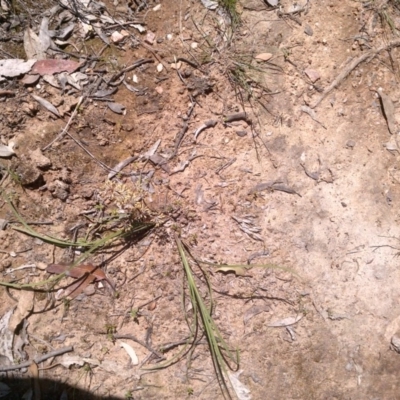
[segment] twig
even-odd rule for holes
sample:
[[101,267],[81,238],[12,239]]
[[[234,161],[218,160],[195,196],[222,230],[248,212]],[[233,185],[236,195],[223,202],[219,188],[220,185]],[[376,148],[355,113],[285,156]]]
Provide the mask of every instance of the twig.
[[168,68],[165,64],[156,53],[151,47],[147,45],[143,42],[140,42],[141,45],[150,52],[151,52],[153,56],[157,59],[158,62],[162,64],[166,71],[168,72]]
[[375,50],[371,50],[357,58],[352,60],[344,69],[334,80],[324,91],[319,98],[311,107],[313,109],[317,107],[326,97],[329,93],[341,83],[359,64],[367,60],[371,61],[375,57],[381,52],[386,50],[390,50],[392,47],[396,47],[400,46],[400,39],[391,42],[387,45],[382,46]]
[[207,121],[206,121],[198,128],[194,131],[194,139],[197,140],[198,135],[204,130],[208,128],[215,127],[218,122],[218,121],[213,120],[209,120]]
[[154,60],[150,59],[140,59],[130,66],[127,67],[116,74],[112,77],[111,78],[108,83],[111,83],[115,81],[121,77],[124,74],[131,71],[136,68],[144,64],[149,63],[154,63]]
[[29,361],[19,364],[1,367],[0,368],[0,372],[2,372],[14,370],[28,367],[33,363],[39,364],[40,363],[50,358],[58,356],[63,354],[69,352],[73,351],[73,346],[68,346],[63,348],[52,351],[40,356],[34,358],[33,360]]
[[68,129],[71,124],[74,117],[75,117],[80,106],[84,100],[84,96],[81,96],[79,99],[77,104],[70,118],[69,119],[67,124],[59,135],[54,139],[46,146],[41,150],[44,151],[51,147],[53,143],[54,143],[60,139],[66,134]]
[[218,174],[223,170],[227,168],[231,165],[236,161],[236,158],[234,158],[232,159],[225,164],[220,167],[215,171],[216,173],[217,174]]
[[250,124],[251,122],[246,112],[240,112],[242,113],[238,113],[226,115],[226,116],[224,119],[224,123],[228,123],[236,121],[243,120],[248,123]]

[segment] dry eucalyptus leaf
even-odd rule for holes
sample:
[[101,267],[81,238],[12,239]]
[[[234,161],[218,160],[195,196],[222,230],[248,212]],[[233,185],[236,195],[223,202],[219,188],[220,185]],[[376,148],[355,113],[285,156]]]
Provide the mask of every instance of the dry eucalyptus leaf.
[[118,90],[117,87],[109,89],[98,90],[90,96],[93,97],[99,98],[106,97],[107,97],[113,94]]
[[118,103],[114,103],[108,102],[107,105],[112,112],[119,114],[125,114],[126,110],[126,107]]
[[24,48],[28,59],[32,59],[41,60],[46,59],[46,54],[42,46],[41,42],[39,38],[33,30],[29,26],[24,33]]
[[36,62],[32,69],[31,73],[34,74],[47,75],[51,75],[59,73],[64,72],[72,73],[78,69],[81,65],[80,63],[71,60],[51,59],[44,60],[40,60]]
[[262,53],[258,54],[255,58],[257,60],[262,61],[266,61],[270,60],[273,56],[273,54],[269,53]]
[[45,52],[51,47],[52,43],[48,30],[49,19],[47,17],[43,17],[39,31],[39,37],[38,35],[41,45],[42,51]]
[[36,61],[35,59],[31,59],[27,61],[20,59],[8,59],[4,60],[0,60],[0,75],[6,77],[16,77],[28,73],[32,68]]
[[124,80],[123,83],[128,90],[132,92],[139,92],[140,90],[129,84]]
[[5,158],[9,157],[15,154],[15,152],[8,146],[4,145],[0,145],[0,157]]
[[54,106],[48,101],[44,99],[39,96],[35,95],[32,94],[32,97],[41,105],[49,111],[58,117],[61,117],[56,107]]

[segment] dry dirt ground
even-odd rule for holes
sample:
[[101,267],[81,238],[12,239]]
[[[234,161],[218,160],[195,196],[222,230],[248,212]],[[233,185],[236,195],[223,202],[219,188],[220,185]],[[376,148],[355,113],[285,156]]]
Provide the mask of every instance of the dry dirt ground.
[[[198,257],[215,263],[276,265],[287,269],[251,268],[241,277],[207,268],[215,299],[214,319],[225,340],[240,351],[240,381],[250,391],[243,399],[400,399],[399,382],[400,361],[396,332],[400,330],[399,243],[400,176],[395,134],[390,134],[377,90],[381,89],[395,104],[399,94],[399,51],[396,46],[360,63],[314,109],[314,120],[307,112],[352,60],[395,39],[385,15],[400,29],[400,16],[393,2],[333,1],[309,1],[303,13],[292,13],[293,2],[281,0],[279,9],[270,8],[261,0],[239,1],[240,24],[231,39],[224,41],[218,13],[206,9],[200,1],[162,1],[160,10],[152,10],[159,2],[148,1],[146,7],[135,15],[145,19],[147,30],[155,34],[154,43],[141,46],[128,41],[107,49],[95,68],[114,72],[142,58],[155,60],[127,73],[128,82],[142,89],[137,94],[120,85],[114,99],[126,107],[126,115],[114,114],[103,101],[85,100],[69,131],[98,159],[111,168],[132,155],[145,154],[158,139],[162,140],[156,153],[167,159],[174,151],[177,136],[186,123],[188,128],[175,156],[165,163],[136,161],[123,170],[151,177],[139,192],[154,215],[163,213],[169,220],[153,229],[148,235],[119,252],[112,250],[91,256],[90,263],[101,265],[117,286],[117,296],[104,285],[69,302],[57,301],[53,310],[40,312],[48,303],[47,294],[13,290],[0,289],[2,315],[19,303],[20,319],[33,303],[33,312],[27,317],[29,342],[25,349],[30,358],[66,346],[73,346],[73,352],[39,364],[39,376],[86,390],[86,395],[69,392],[69,398],[120,398],[147,399],[222,398],[204,337],[190,353],[170,367],[152,373],[144,369],[157,364],[149,351],[188,338],[189,332],[183,309],[191,316],[187,298],[182,302],[184,272],[173,235],[180,235]],[[1,164],[22,176],[46,160],[36,187],[27,187],[10,174],[2,180],[2,191],[11,195],[27,222],[50,221],[52,225],[32,225],[37,231],[72,240],[72,228],[87,221],[84,211],[107,212],[125,207],[138,188],[135,176],[118,175],[107,183],[108,172],[66,135],[39,156],[36,150],[45,148],[64,128],[70,115],[55,119],[42,107],[34,117],[22,112],[27,90],[18,80],[9,88],[18,94],[2,102],[1,135],[3,143],[16,142],[16,157]],[[40,281],[49,276],[44,270],[49,263],[71,261],[71,253],[19,232],[10,224],[0,232],[3,280]],[[233,82],[237,64],[245,59],[253,64],[244,69],[254,80],[244,77],[244,88]],[[53,101],[61,92],[44,83],[29,90]],[[140,362],[134,366],[120,341],[133,347]],[[248,119],[223,123],[227,115],[247,111]],[[218,124],[202,131],[195,141],[193,132],[209,119]],[[2,202],[0,217],[9,221],[14,218],[7,203]],[[35,263],[36,271],[21,270],[8,275],[9,269]],[[129,339],[114,339],[113,334],[134,336],[148,347]],[[94,38],[86,50],[102,48],[101,40]],[[254,61],[257,54],[271,53],[269,61]],[[181,348],[177,347],[163,354],[169,360]],[[287,326],[271,327],[277,321],[296,322]],[[254,86],[260,80],[270,94]],[[78,237],[83,237],[91,224],[78,231]],[[128,29],[142,40],[146,34]],[[253,95],[249,104],[246,84]],[[161,61],[164,66],[160,73],[156,67]],[[95,221],[98,214],[85,214]]]

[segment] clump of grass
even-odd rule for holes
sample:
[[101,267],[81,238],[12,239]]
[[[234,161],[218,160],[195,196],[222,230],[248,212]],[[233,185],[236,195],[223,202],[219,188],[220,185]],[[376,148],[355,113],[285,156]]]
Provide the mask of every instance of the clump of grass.
[[240,20],[239,14],[238,14],[236,6],[237,6],[237,0],[218,0],[218,3],[226,10],[229,15],[231,19],[233,28],[234,28],[239,24]]
[[[19,224],[23,226],[13,225],[12,228],[20,232],[39,239],[54,246],[63,248],[70,247],[79,248],[84,251],[70,267],[71,269],[80,264],[96,252],[103,250],[109,247],[122,239],[128,240],[133,237],[142,234],[155,226],[153,222],[144,222],[136,219],[129,215],[120,216],[120,215],[111,216],[99,222],[99,228],[96,232],[102,231],[103,235],[99,238],[89,240],[88,238],[75,241],[64,240],[47,234],[40,233],[35,230],[26,222],[13,203],[10,198],[4,191],[0,191],[0,195],[9,206]],[[36,282],[25,284],[18,284],[0,281],[0,285],[22,290],[50,290],[66,276],[68,271],[64,272],[44,281]]]

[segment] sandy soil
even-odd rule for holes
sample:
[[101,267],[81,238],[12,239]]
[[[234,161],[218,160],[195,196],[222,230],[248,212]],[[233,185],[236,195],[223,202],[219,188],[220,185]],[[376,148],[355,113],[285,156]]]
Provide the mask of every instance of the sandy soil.
[[[241,264],[272,264],[283,268],[251,268],[241,277],[207,268],[215,300],[214,318],[225,340],[240,351],[240,381],[250,390],[249,399],[399,399],[398,380],[400,358],[395,345],[400,322],[398,253],[399,249],[400,174],[398,168],[397,133],[390,134],[378,92],[380,87],[397,108],[399,67],[397,46],[359,64],[314,108],[317,100],[354,58],[396,39],[380,17],[386,12],[398,26],[400,15],[390,1],[377,5],[353,1],[310,1],[304,12],[291,14],[292,2],[282,0],[280,11],[259,0],[238,2],[241,21],[232,39],[224,42],[217,12],[207,11],[200,1],[183,0],[178,2],[160,1],[161,9],[154,11],[155,1],[137,15],[145,18],[147,29],[157,35],[153,45],[133,46],[129,43],[107,49],[96,69],[130,65],[141,57],[155,60],[126,74],[132,85],[134,73],[143,92],[136,95],[120,85],[113,99],[126,107],[126,115],[114,114],[102,101],[85,101],[70,131],[99,160],[111,167],[132,155],[144,154],[160,138],[158,153],[166,158],[175,150],[176,137],[187,123],[188,129],[175,156],[165,164],[135,161],[123,171],[152,175],[141,195],[153,216],[164,214],[169,220],[119,252],[95,253],[89,262],[102,266],[117,287],[117,296],[104,284],[70,302],[57,301],[55,309],[39,312],[49,303],[47,294],[12,290],[0,289],[2,315],[18,303],[18,322],[29,313],[29,344],[24,348],[30,358],[67,345],[75,350],[50,362],[39,363],[39,377],[65,383],[88,391],[79,398],[185,399],[222,399],[205,338],[196,345],[192,353],[170,367],[154,372],[144,370],[157,362],[147,348],[129,339],[114,339],[112,334],[133,336],[155,350],[190,336],[182,306],[182,282],[184,274],[174,238],[177,233],[199,258],[218,263]],[[33,226],[40,232],[72,240],[71,228],[88,221],[83,212],[102,209],[109,212],[121,206],[123,193],[138,193],[138,184],[130,177],[118,175],[110,184],[105,171],[67,135],[44,152],[35,152],[50,143],[65,126],[69,116],[56,119],[41,107],[34,117],[23,112],[22,106],[31,103],[21,82],[12,83],[19,96],[4,99],[1,121],[2,141],[15,140],[17,157],[1,163],[20,175],[23,182],[7,177],[1,187],[11,196],[27,222],[50,221],[53,225]],[[71,262],[71,253],[14,230],[11,223],[1,232],[0,264],[5,280],[40,281],[49,276],[44,270],[49,263]],[[250,103],[247,91],[232,81],[236,63],[250,60],[253,67],[247,67],[244,82],[253,90]],[[54,100],[60,91],[46,84],[28,90]],[[31,274],[24,270],[7,275],[8,269],[34,263],[38,268]],[[140,366],[133,365],[121,342],[134,347]],[[246,111],[248,119],[226,123],[225,116]],[[195,140],[194,131],[210,119],[218,124],[202,131]],[[8,205],[2,201],[0,218],[13,219]],[[278,328],[270,325],[293,317],[298,322]],[[32,173],[41,175],[33,185],[23,183]],[[258,54],[271,53],[269,61],[255,61]],[[179,351],[179,347],[165,353],[167,360]],[[43,157],[50,163],[43,169],[37,168]],[[254,81],[260,82],[270,93],[255,87]],[[78,231],[82,238],[90,224]],[[165,68],[159,73],[156,67],[161,61]],[[54,189],[61,180],[64,191]],[[202,294],[207,292],[199,276]],[[187,298],[183,307],[190,313]],[[91,45],[100,48],[95,39]]]

